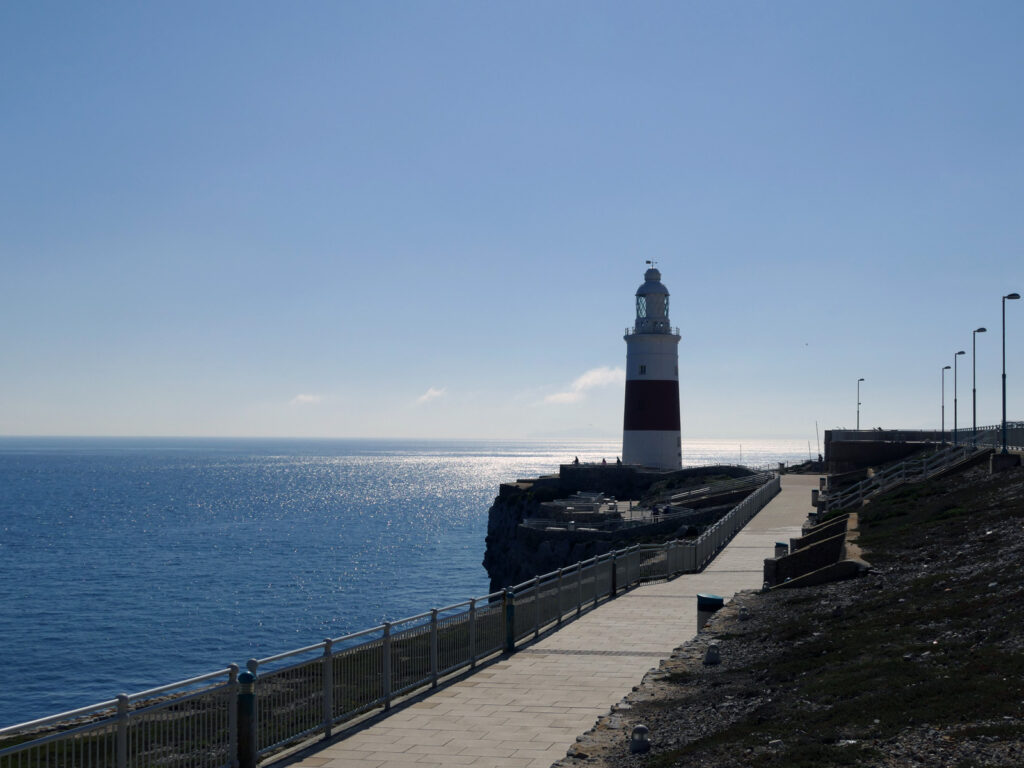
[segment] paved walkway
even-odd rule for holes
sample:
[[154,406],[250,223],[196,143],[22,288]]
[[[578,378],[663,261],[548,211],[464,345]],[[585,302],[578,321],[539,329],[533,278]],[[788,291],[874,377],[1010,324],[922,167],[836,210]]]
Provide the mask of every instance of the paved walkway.
[[565,755],[570,746],[637,683],[647,671],[696,634],[696,593],[706,591],[729,598],[737,591],[762,587],[764,558],[773,556],[775,542],[796,537],[810,510],[811,488],[818,488],[818,476],[783,475],[781,492],[740,532],[703,572],[639,587],[587,613],[546,638],[343,739],[291,762],[296,768],[385,768],[417,766],[468,766],[500,768],[546,768]]

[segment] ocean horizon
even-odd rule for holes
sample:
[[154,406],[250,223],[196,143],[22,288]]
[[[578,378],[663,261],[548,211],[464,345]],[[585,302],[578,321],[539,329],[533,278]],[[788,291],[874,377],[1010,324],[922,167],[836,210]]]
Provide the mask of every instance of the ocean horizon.
[[[300,438],[0,437],[0,639],[10,658],[0,671],[0,727],[61,712],[291,649],[486,594],[489,580],[482,566],[488,509],[502,482],[557,472],[559,464],[616,459],[622,442],[594,440],[420,440]],[[720,463],[772,467],[809,458],[806,440],[683,440],[684,467]]]

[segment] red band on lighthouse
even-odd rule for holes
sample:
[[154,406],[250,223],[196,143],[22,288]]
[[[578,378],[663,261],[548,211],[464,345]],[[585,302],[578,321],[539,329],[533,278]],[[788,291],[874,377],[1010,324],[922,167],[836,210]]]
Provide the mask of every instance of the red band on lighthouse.
[[623,429],[627,431],[642,430],[679,431],[681,427],[678,385],[677,381],[626,380],[624,422]]

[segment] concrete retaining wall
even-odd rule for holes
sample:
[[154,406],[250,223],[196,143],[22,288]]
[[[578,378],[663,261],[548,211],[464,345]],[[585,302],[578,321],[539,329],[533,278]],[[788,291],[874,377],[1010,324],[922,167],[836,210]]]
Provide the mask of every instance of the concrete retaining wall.
[[846,531],[844,527],[841,533],[825,539],[781,558],[765,559],[764,564],[764,580],[770,586],[774,586],[838,562],[843,556],[845,547]]

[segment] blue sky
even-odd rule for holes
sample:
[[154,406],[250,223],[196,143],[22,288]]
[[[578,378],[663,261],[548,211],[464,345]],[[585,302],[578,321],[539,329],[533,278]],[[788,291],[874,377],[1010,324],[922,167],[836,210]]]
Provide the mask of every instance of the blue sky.
[[[196,3],[6,3],[0,14],[0,434],[459,437],[615,437],[621,430],[626,328],[647,259],[657,260],[672,295],[671,319],[679,328],[683,437],[814,437],[814,427],[854,426],[857,378],[862,377],[862,426],[931,427],[939,423],[941,370],[960,348],[960,424],[970,423],[971,329],[978,327],[978,420],[990,424],[1000,419],[1000,296],[1024,289],[1024,4],[1017,2],[856,2]],[[1009,416],[1024,419],[1024,306],[1007,305]],[[947,422],[952,422],[952,376],[948,376]]]

